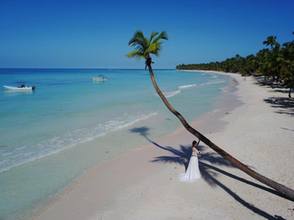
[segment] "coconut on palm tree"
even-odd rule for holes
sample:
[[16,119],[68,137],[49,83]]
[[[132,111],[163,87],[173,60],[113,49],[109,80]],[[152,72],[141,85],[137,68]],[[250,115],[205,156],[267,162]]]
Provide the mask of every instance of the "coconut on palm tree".
[[152,67],[152,59],[151,55],[158,56],[161,49],[162,44],[163,40],[167,40],[168,38],[166,32],[152,32],[150,37],[148,39],[141,31],[137,31],[134,35],[129,42],[129,46],[134,47],[134,50],[128,53],[128,57],[132,58],[133,57],[141,58],[145,59],[145,69],[148,68],[150,75],[151,80],[154,87],[159,96],[165,105],[180,121],[185,128],[192,134],[227,160],[234,166],[238,168],[252,177],[257,180],[275,189],[289,199],[294,200],[294,191],[291,189],[268,178],[258,173],[251,169],[247,166],[219,147],[198,131],[192,127],[190,125],[187,121],[169,102],[159,87],[156,81],[154,73]]

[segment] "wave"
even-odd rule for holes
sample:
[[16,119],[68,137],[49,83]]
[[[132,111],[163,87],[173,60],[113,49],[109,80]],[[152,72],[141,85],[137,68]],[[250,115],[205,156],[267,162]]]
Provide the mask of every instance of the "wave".
[[167,92],[163,92],[166,97],[169,98],[175,96],[180,93],[181,93],[181,90],[178,89],[178,90],[171,91]]
[[17,147],[13,150],[6,148],[0,149],[0,154],[1,158],[0,163],[0,173],[7,171],[12,168],[22,165],[26,163],[40,159],[59,152],[77,145],[83,143],[90,141],[107,134],[130,126],[140,121],[146,120],[158,114],[157,111],[149,114],[140,115],[136,117],[129,117],[123,119],[119,118],[115,120],[110,120],[104,123],[101,123],[93,127],[76,129],[65,134],[61,136],[57,136],[45,141],[39,143],[35,145],[25,145]]
[[219,80],[217,81],[212,81],[204,83],[199,84],[202,86],[208,85],[221,84],[226,82],[223,80]]
[[182,85],[178,86],[178,89],[173,91],[165,91],[163,92],[166,97],[169,98],[177,95],[181,93],[182,90],[194,88],[194,87],[210,85],[219,84],[225,83],[225,81],[221,80],[217,80],[219,81],[211,81],[199,84],[190,84]]
[[163,92],[166,97],[168,98],[173,97],[181,93],[181,90],[183,90],[195,87],[198,85],[196,84],[188,84],[184,85],[178,86],[178,89],[177,90],[169,91],[165,91]]
[[197,84],[186,84],[188,85],[183,85],[177,87],[180,89],[185,89],[192,88],[197,86]]

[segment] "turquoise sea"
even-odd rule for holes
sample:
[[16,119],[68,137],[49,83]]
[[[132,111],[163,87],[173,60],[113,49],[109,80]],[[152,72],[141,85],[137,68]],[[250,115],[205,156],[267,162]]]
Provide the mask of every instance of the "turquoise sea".
[[[150,136],[156,138],[173,131],[181,124],[167,111],[154,91],[147,71],[142,70],[100,69],[0,69],[0,205],[0,219],[26,219],[33,209],[43,204],[53,195],[61,190],[75,178],[80,175],[89,167],[102,161],[113,158],[129,149],[144,143],[145,139],[129,130],[134,127],[148,127]],[[212,110],[218,97],[222,94],[222,90],[229,81],[229,77],[213,74],[183,72],[174,70],[155,70],[159,85],[174,106],[190,120],[208,111]],[[18,85],[23,83],[36,86],[36,91],[27,93],[11,92],[4,89],[3,85]],[[99,75],[105,76],[106,82],[96,82],[91,79]]]

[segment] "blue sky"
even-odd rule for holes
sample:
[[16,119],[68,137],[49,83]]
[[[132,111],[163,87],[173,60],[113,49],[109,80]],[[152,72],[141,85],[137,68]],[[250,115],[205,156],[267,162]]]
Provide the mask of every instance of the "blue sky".
[[0,0],[0,67],[45,67],[56,68],[60,67],[87,68],[140,68],[144,66],[142,61],[129,59],[125,56],[130,49],[126,43],[136,30],[141,30],[149,34],[152,31],[167,31],[170,39],[164,44],[163,50],[159,58],[155,60],[155,68],[172,68],[181,63],[195,63],[221,60],[236,54],[245,55],[258,51],[262,46],[262,41],[268,36],[274,34],[283,42],[293,38],[291,33],[294,29],[294,0],[288,0],[204,0],[200,1],[196,0],[160,0],[135,1],[131,0],[118,1],[110,0],[86,0],[76,1],[58,0],[37,1],[29,0]]

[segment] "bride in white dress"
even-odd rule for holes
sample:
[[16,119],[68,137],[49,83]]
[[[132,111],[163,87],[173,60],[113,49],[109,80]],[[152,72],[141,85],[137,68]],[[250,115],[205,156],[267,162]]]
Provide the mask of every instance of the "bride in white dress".
[[193,182],[202,177],[201,176],[199,169],[198,159],[197,154],[200,154],[196,147],[197,147],[200,141],[199,139],[198,143],[195,141],[193,141],[192,146],[192,155],[190,159],[188,167],[185,174],[183,174],[180,176],[180,180],[184,182]]

